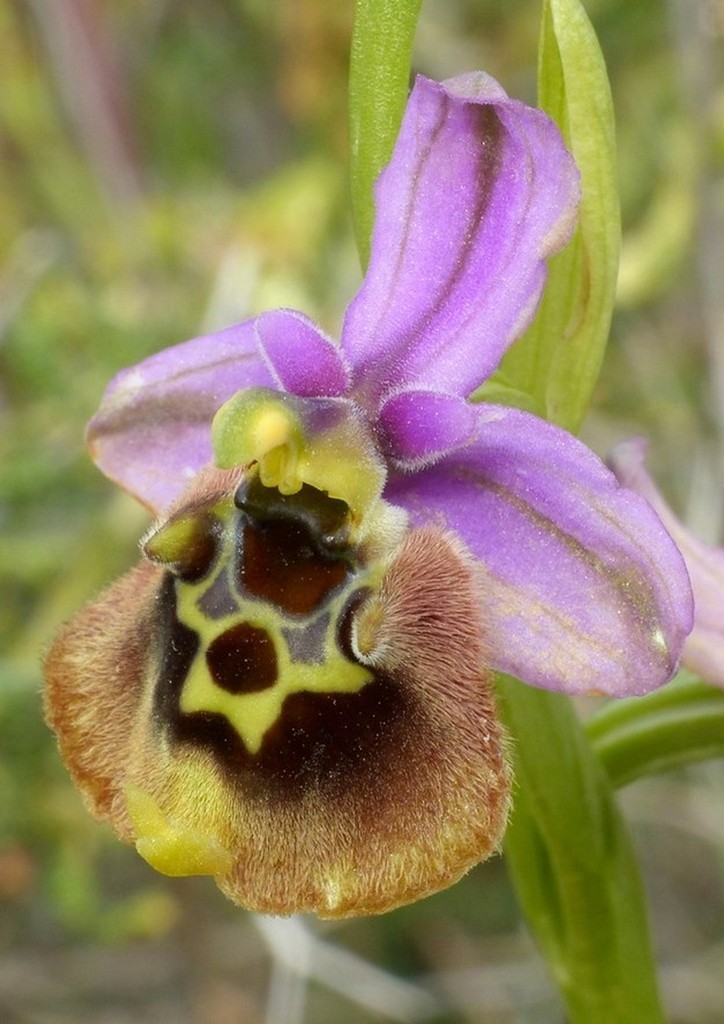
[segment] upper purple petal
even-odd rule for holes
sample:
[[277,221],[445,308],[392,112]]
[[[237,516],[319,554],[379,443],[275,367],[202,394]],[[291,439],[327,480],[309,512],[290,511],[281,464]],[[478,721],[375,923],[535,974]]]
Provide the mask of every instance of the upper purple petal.
[[440,84],[419,77],[413,89],[392,159],[376,183],[376,215],[369,268],[359,293],[346,311],[341,346],[352,367],[355,391],[365,398],[368,409],[387,391],[415,387],[466,396],[494,370],[506,348],[527,328],[539,301],[545,278],[545,259],[562,247],[570,236],[578,203],[578,173],[555,124],[544,113],[508,98],[500,87],[488,75],[472,74]]
[[134,367],[120,372],[109,384],[98,411],[88,425],[87,437],[92,456],[103,472],[156,512],[165,508],[185,490],[190,480],[212,457],[210,425],[215,413],[224,402],[242,388],[257,386],[275,387],[275,382],[257,350],[254,320],[249,320],[216,333],[196,338],[157,353]]
[[441,521],[462,538],[481,563],[481,593],[492,667],[515,675],[532,685],[576,694],[594,691],[619,696],[641,694],[666,682],[675,671],[684,640],[692,626],[692,599],[688,578],[681,555],[648,503],[620,486],[611,472],[581,443],[558,428],[524,412],[493,406],[478,406],[478,435],[474,442],[412,478],[398,476],[388,484],[386,498],[409,509],[413,522]]
[[303,397],[337,397],[345,393],[349,385],[349,374],[338,346],[318,329],[316,324],[303,314],[293,310],[283,309],[260,314],[256,319],[257,342],[273,376],[281,389]]

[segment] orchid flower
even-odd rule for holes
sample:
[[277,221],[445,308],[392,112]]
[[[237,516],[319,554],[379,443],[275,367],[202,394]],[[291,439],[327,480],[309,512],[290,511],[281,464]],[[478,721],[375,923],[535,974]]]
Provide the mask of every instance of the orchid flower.
[[690,576],[694,598],[694,627],[684,644],[682,660],[684,665],[710,684],[724,687],[724,550],[704,543],[691,533],[676,517],[657,488],[645,465],[647,443],[645,439],[638,437],[619,443],[611,453],[608,461],[620,483],[645,498],[656,512],[682,553]]
[[509,98],[492,79],[478,73],[438,84],[420,77],[412,92],[394,153],[376,186],[376,218],[369,269],[345,316],[339,345],[299,311],[277,310],[159,353],[114,378],[89,429],[90,448],[100,468],[158,514],[142,545],[144,559],[66,626],[47,658],[48,714],[69,767],[92,808],[157,869],[170,874],[211,873],[223,891],[246,908],[276,913],[310,911],[329,917],[383,911],[441,889],[500,846],[509,808],[511,780],[490,677],[496,669],[548,690],[621,696],[645,693],[671,678],[692,619],[689,583],[681,556],[648,503],[619,483],[592,452],[566,432],[521,410],[467,400],[530,323],[544,288],[546,259],[566,244],[576,220],[579,175],[555,125],[541,112]]

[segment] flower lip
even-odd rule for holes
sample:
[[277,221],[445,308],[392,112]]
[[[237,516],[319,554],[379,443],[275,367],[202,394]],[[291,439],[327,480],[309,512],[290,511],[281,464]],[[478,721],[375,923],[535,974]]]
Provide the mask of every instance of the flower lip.
[[[237,472],[207,475],[171,515],[172,523],[213,514],[225,527],[219,556],[204,578],[183,579],[147,562],[122,579],[63,632],[48,658],[49,709],[69,764],[93,808],[115,826],[155,868],[169,874],[212,873],[226,893],[246,907],[276,914],[310,910],[327,917],[381,912],[444,887],[498,847],[507,816],[510,784],[502,730],[497,720],[489,681],[480,667],[484,656],[471,561],[456,542],[434,529],[413,532],[383,556],[369,543],[339,556],[345,578],[306,608],[289,608],[285,601],[255,587],[253,536],[279,524],[285,530],[271,539],[287,565],[308,557],[308,539],[288,527],[297,512],[322,539],[341,514],[337,503],[306,491],[289,499],[263,490],[253,472],[249,490],[240,496]],[[232,579],[238,608],[220,619],[203,614],[203,598],[222,573]],[[368,666],[354,656],[355,618],[365,615]],[[131,635],[124,687],[105,685]],[[288,642],[290,629],[322,648],[318,656]],[[104,635],[89,649],[86,643],[96,621],[104,621]],[[447,620],[460,620],[461,628],[448,637]],[[370,601],[377,601],[383,614],[370,616]],[[267,583],[279,582],[278,572],[266,576]]]

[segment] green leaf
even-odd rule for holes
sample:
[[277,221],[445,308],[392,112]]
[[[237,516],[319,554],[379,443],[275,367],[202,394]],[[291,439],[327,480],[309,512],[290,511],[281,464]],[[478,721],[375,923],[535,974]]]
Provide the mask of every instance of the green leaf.
[[579,0],[545,0],[540,38],[538,87],[540,106],[558,123],[580,170],[582,194],[579,223],[570,245],[550,261],[548,284],[534,323],[504,358],[501,369],[514,386],[531,394],[550,419],[575,432],[580,427],[598,376],[608,336],[614,301],[620,246],[620,220],[616,174],[614,122],[609,83],[604,61],[593,29]]
[[350,175],[353,216],[358,247],[363,268],[367,266],[374,218],[374,184],[380,172],[389,160],[399,129],[408,95],[413,38],[422,0],[356,0],[354,27],[351,47],[349,89]]
[[611,702],[589,720],[585,729],[596,753],[615,787],[622,787],[641,777],[680,767],[699,761],[724,757],[724,691],[710,686],[690,676],[683,676],[667,686],[647,696]]
[[568,698],[529,687],[509,678],[499,680],[503,715],[514,738],[517,787],[513,816],[506,837],[505,851],[522,908],[558,983],[572,1024],[661,1024],[663,1017],[659,1000],[645,904],[636,857],[606,774],[593,753]]
[[526,391],[521,391],[510,383],[503,373],[499,371],[479,388],[468,398],[472,403],[483,402],[517,408],[543,418],[545,417],[545,409],[540,406],[533,395]]

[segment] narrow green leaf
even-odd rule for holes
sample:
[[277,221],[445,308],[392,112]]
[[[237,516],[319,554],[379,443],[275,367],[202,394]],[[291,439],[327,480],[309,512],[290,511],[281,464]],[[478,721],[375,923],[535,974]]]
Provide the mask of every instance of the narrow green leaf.
[[678,680],[647,696],[612,702],[590,719],[585,729],[595,751],[614,786],[621,787],[642,777],[705,760],[724,757],[724,691],[710,686],[692,677]]
[[636,857],[609,782],[587,740],[568,698],[528,687],[512,679],[500,679],[503,715],[515,740],[517,790],[512,821],[507,832],[505,851],[521,905],[546,957],[565,1002],[571,1024],[661,1024],[663,1016],[659,1000],[645,904]]
[[517,408],[545,419],[545,409],[538,404],[534,396],[529,391],[522,391],[512,385],[501,371],[497,371],[492,378],[487,381],[470,396],[469,400],[474,403],[483,401],[492,404],[497,404]]
[[548,282],[542,304],[531,327],[504,358],[501,368],[512,385],[531,394],[549,419],[575,431],[581,426],[599,372],[609,332],[614,301],[620,246],[620,221],[616,175],[614,122],[608,75],[595,33],[579,0],[544,0],[539,52],[539,105],[558,123],[580,170],[582,195],[579,223],[570,246],[550,261]]
[[349,90],[350,177],[355,234],[363,268],[367,266],[374,216],[373,188],[378,175],[389,159],[399,130],[409,90],[412,45],[422,0],[356,0],[354,27],[351,46]]

